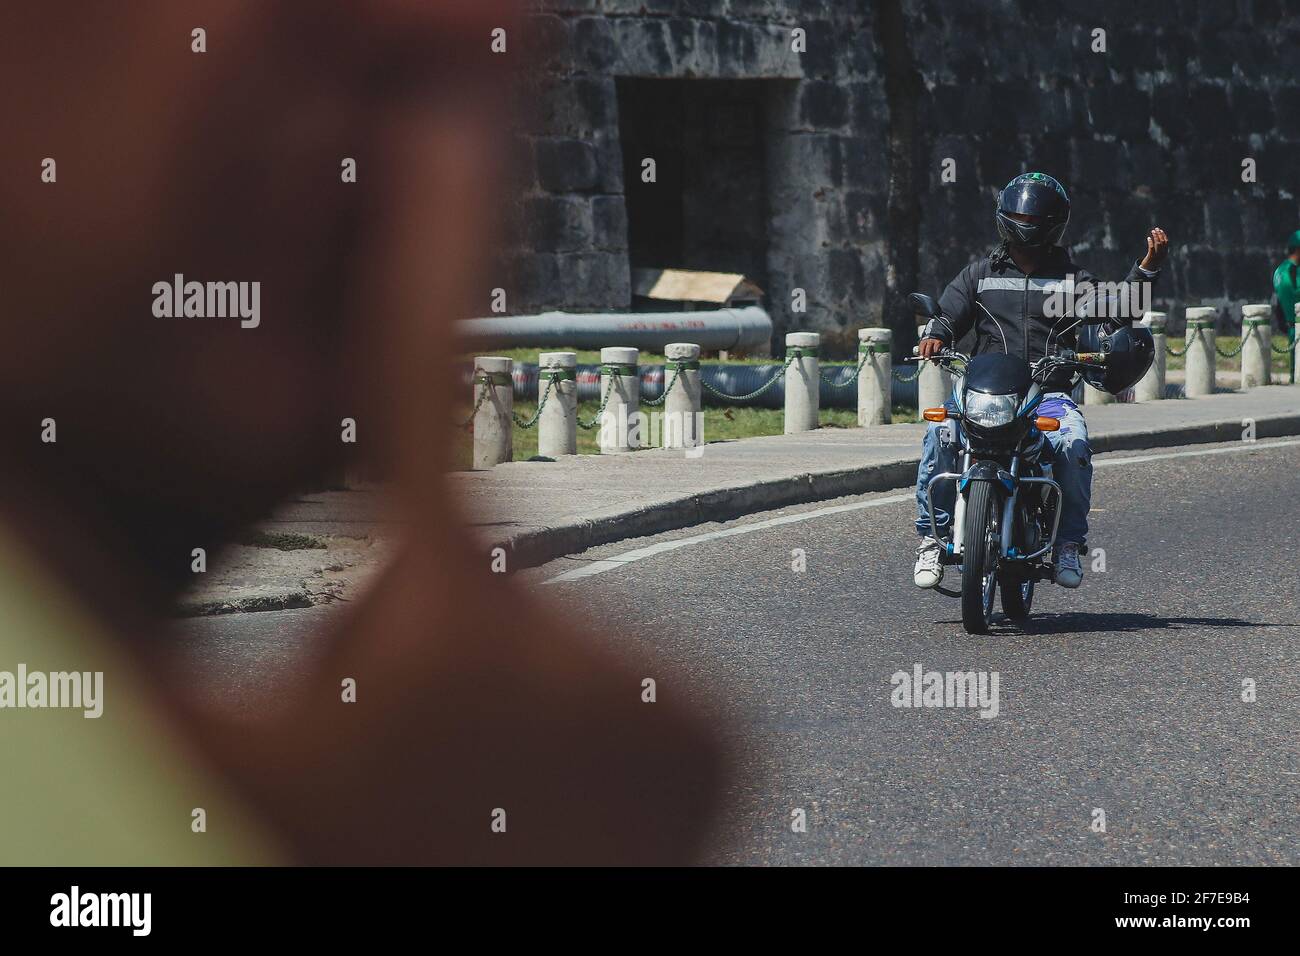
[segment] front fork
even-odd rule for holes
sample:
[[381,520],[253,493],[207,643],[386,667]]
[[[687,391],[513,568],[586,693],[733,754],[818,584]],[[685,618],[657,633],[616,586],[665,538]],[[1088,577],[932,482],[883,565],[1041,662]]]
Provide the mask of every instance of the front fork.
[[[1049,477],[1021,477],[1020,455],[1012,454],[1009,471],[996,470],[991,472],[989,463],[979,462],[972,466],[970,453],[963,452],[961,473],[945,472],[933,476],[926,485],[926,501],[932,536],[943,544],[947,555],[957,558],[962,554],[965,510],[968,485],[974,481],[998,481],[1006,491],[1000,520],[999,551],[1003,559],[1028,561],[1037,559],[1049,552],[1054,545],[1058,530],[1062,503],[1060,486]],[[1021,488],[1027,484],[1042,484],[1055,493],[1053,525],[1047,542],[1037,550],[1026,554],[1018,553],[1014,531],[1016,514]],[[957,482],[958,489],[952,519],[951,538],[946,540],[939,534],[933,501],[933,489],[936,483],[945,480]]]

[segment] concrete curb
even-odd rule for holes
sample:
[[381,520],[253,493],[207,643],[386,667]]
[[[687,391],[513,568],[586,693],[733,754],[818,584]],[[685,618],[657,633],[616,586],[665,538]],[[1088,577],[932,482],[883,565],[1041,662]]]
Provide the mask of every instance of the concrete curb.
[[[511,557],[511,571],[537,566],[562,556],[620,540],[651,535],[713,521],[731,520],[752,513],[841,497],[901,488],[914,484],[920,451],[916,455],[857,468],[805,472],[785,478],[734,485],[651,505],[615,510],[591,516],[583,521],[531,530],[496,540],[492,546],[504,548]],[[1207,423],[1132,430],[1115,430],[1089,437],[1094,453],[1100,453],[1241,440],[1241,417]],[[1300,413],[1255,418],[1255,436],[1265,438],[1300,435]]]

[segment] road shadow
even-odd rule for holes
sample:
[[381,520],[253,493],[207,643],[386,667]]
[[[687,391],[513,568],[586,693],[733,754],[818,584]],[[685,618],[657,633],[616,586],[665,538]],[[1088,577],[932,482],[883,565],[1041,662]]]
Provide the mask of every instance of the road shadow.
[[1076,612],[1034,614],[1024,624],[1017,624],[1004,618],[995,619],[994,630],[1038,635],[1096,632],[1117,633],[1129,633],[1145,631],[1224,628],[1294,627],[1299,625],[1252,621],[1234,617],[1187,616],[1182,617],[1136,612]]
[[[1300,627],[1298,623],[1254,621],[1230,617],[1173,617],[1137,612],[1107,613],[1074,612],[1064,613],[1049,613],[1034,613],[1025,624],[1018,624],[999,614],[994,617],[989,632],[993,634],[1011,634],[1044,635],[1097,632],[1114,633],[1133,633],[1146,631],[1219,628]],[[936,624],[962,625],[962,621],[958,618],[936,621]]]

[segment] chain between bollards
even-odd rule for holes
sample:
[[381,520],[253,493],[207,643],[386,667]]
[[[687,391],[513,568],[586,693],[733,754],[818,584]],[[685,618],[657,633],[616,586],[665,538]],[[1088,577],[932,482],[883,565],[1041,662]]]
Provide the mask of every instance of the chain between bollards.
[[1190,349],[1200,338],[1202,334],[1202,328],[1198,326],[1193,329],[1193,334],[1192,339],[1188,341],[1185,347],[1182,351],[1178,351],[1166,344],[1166,353],[1173,357],[1184,357]]
[[591,421],[587,422],[578,419],[576,424],[585,430],[592,430],[599,426],[601,420],[615,386],[616,379],[621,376],[628,375],[637,376],[636,366],[624,366],[617,364],[601,364],[600,369],[600,374],[608,377],[608,382],[605,393],[595,414]]
[[512,419],[515,425],[522,429],[527,430],[537,426],[551,392],[555,387],[558,380],[566,378],[571,379],[576,377],[571,370],[558,370],[549,369],[539,372],[539,378],[547,378],[547,385],[539,400],[538,406],[533,416],[526,420],[512,411]]
[[501,385],[513,385],[513,380],[509,373],[491,373],[476,367],[472,382],[479,386],[477,399],[468,418],[461,424],[461,428],[469,429],[477,413],[488,396],[490,387]]
[[700,369],[700,361],[673,361],[665,364],[665,376],[670,369],[674,373],[658,399],[642,399],[641,404],[652,407],[657,407],[664,404],[673,388],[676,384],[681,372],[690,369]]
[[769,390],[785,375],[793,361],[803,357],[803,349],[796,347],[792,347],[787,350],[787,358],[784,364],[772,378],[757,389],[744,395],[734,396],[720,391],[701,379],[701,384],[704,389],[723,400],[735,402],[746,401],[763,394]]
[[824,383],[833,388],[845,388],[855,384],[872,352],[889,351],[887,349],[860,347],[859,351],[862,356],[856,368],[849,378],[842,382],[836,382],[819,368],[819,376]]
[[1241,354],[1245,347],[1247,341],[1244,337],[1238,345],[1236,349],[1226,352],[1218,348],[1217,343],[1214,350],[1220,357],[1227,358],[1233,358]]

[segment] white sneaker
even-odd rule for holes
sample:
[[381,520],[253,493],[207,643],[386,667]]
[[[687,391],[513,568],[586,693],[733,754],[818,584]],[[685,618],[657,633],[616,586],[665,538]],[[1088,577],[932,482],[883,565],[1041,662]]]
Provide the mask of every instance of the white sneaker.
[[1077,588],[1082,584],[1083,574],[1079,554],[1079,544],[1075,542],[1064,542],[1058,546],[1055,569],[1055,583],[1069,589]]
[[944,571],[940,558],[941,554],[941,545],[934,537],[925,536],[921,541],[917,549],[917,557],[914,569],[914,584],[921,588],[935,588],[942,579]]

